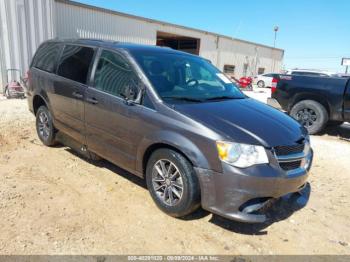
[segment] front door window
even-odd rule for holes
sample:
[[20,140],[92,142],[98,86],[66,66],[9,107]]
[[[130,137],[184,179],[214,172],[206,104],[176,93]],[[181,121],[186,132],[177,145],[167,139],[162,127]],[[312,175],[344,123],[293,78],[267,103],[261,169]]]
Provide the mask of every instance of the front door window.
[[138,79],[130,64],[120,55],[114,52],[103,50],[100,57],[96,71],[94,81],[94,87],[99,90],[116,96],[124,98],[126,93],[130,91],[134,93],[133,99],[136,99],[137,93],[136,87],[136,83]]

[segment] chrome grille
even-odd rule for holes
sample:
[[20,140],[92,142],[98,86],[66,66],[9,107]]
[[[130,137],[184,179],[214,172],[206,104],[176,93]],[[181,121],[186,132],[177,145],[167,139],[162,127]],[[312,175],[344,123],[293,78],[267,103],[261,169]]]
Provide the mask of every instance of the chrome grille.
[[299,168],[301,166],[301,162],[303,161],[299,160],[298,161],[286,162],[282,162],[281,161],[280,166],[283,170],[288,171]]
[[294,145],[282,146],[278,146],[274,147],[274,152],[277,159],[281,168],[285,171],[290,171],[301,167],[304,158],[305,140],[302,140],[301,142]]
[[298,144],[290,146],[278,146],[274,148],[277,156],[283,156],[287,155],[300,153],[303,152],[305,145],[303,142],[302,144]]

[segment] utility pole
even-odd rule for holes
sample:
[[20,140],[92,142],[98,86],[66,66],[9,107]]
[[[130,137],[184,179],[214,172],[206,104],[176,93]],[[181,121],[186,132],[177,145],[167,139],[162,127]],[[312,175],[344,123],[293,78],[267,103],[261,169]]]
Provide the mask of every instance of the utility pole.
[[258,67],[257,69],[258,65],[258,48],[259,47],[255,46],[255,62],[254,75],[257,75],[258,73]]
[[274,44],[273,46],[275,49],[276,45],[277,33],[279,29],[279,27],[277,26],[274,27],[274,33],[275,31],[274,36]]
[[342,58],[341,65],[344,66],[345,66],[345,74],[348,74],[348,70],[350,63],[350,58]]
[[[275,49],[276,46],[277,33],[279,29],[278,25],[277,27],[276,25],[274,28],[274,46],[273,44],[274,49]],[[272,57],[273,55],[272,59],[273,57],[273,70],[271,71],[275,72],[275,59],[274,54],[275,56],[275,50],[274,50],[273,49]]]

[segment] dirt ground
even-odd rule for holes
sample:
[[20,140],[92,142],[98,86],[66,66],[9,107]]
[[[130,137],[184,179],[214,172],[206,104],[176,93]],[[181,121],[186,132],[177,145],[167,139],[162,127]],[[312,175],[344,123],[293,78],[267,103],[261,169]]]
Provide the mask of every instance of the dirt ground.
[[322,136],[312,136],[312,143],[315,153],[315,158],[309,181],[310,185],[301,197],[294,195],[280,200],[270,212],[272,221],[262,225],[243,224],[227,220],[200,210],[186,219],[175,219],[164,214],[156,207],[146,189],[143,180],[137,178],[104,161],[95,163],[86,160],[64,146],[49,148],[42,145],[36,135],[33,116],[28,112],[26,100],[0,100],[0,254],[237,254],[350,254],[350,181],[349,157],[350,153],[350,125],[345,125],[337,129],[328,129]]

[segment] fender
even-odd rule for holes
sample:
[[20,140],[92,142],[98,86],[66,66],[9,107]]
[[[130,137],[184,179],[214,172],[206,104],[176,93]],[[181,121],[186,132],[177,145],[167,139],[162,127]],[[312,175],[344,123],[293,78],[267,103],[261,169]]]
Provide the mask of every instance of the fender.
[[52,115],[53,113],[52,109],[51,111],[51,106],[49,98],[46,92],[42,89],[39,89],[41,90],[38,90],[38,92],[33,93],[32,98],[33,96],[31,103],[32,108],[33,106],[33,113],[34,111],[34,99],[37,95],[38,96],[42,99],[43,99],[45,103],[49,109]]
[[159,144],[163,144],[168,145],[175,148],[184,154],[192,163],[196,167],[200,167],[206,169],[211,169],[208,159],[204,156],[201,150],[189,139],[182,135],[170,130],[163,130],[154,133],[150,136],[146,137],[142,139],[137,150],[136,169],[138,172],[143,173],[143,159],[146,152],[152,145]]
[[288,111],[290,111],[295,104],[303,100],[313,100],[320,103],[324,106],[325,106],[326,110],[331,113],[330,110],[330,106],[328,102],[322,95],[314,93],[302,92],[303,93],[298,93],[293,97],[292,101],[289,105]]

